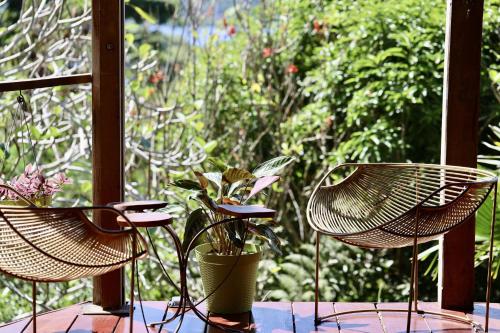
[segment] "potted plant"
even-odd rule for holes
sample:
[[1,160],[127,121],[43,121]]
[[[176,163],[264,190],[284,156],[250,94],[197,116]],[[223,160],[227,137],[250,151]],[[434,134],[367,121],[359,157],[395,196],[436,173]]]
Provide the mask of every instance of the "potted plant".
[[[46,207],[50,205],[54,194],[62,190],[63,185],[71,183],[70,179],[66,177],[64,173],[58,173],[50,178],[46,178],[42,173],[40,169],[28,164],[22,174],[4,183],[18,192],[23,196],[31,201],[36,205],[42,207]],[[15,192],[2,187],[0,187],[0,205],[5,206],[26,206],[28,203],[20,198]]]
[[263,240],[273,251],[280,254],[279,239],[271,228],[272,224],[261,219],[246,219],[229,216],[219,209],[221,205],[245,205],[265,189],[269,187],[279,179],[278,173],[287,165],[293,161],[291,157],[282,156],[270,160],[260,165],[252,172],[244,169],[228,166],[219,159],[209,158],[208,162],[217,170],[212,172],[194,171],[197,181],[189,180],[178,180],[174,182],[174,186],[193,191],[189,198],[195,200],[199,203],[199,207],[189,213],[184,232],[183,247],[185,251],[197,233],[205,228],[211,226],[199,239],[195,240],[197,246],[194,250],[200,269],[208,310],[215,313],[240,313],[250,311],[255,294],[256,281],[258,265],[262,255],[262,246],[256,243],[257,239]]

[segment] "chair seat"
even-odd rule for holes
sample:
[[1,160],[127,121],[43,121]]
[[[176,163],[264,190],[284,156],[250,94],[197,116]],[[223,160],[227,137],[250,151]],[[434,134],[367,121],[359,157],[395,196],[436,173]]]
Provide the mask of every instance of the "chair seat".
[[[89,221],[83,213],[77,209],[45,208],[4,208],[0,209],[3,219],[0,219],[0,271],[23,279],[48,282],[65,281],[104,274],[123,266],[133,259],[132,245],[133,241],[133,235],[132,230],[112,232],[104,231]],[[136,257],[144,255],[145,250],[144,242],[141,238]]]
[[[328,234],[344,242],[362,247],[379,248],[392,248],[412,245],[416,234],[420,244],[437,238],[463,222],[476,211],[488,195],[496,181],[496,175],[476,169],[451,166],[419,164],[346,164],[338,167],[328,173],[316,188],[309,202],[307,212],[308,221],[315,230]],[[355,169],[350,175],[337,183],[329,184],[330,176],[353,167]]]

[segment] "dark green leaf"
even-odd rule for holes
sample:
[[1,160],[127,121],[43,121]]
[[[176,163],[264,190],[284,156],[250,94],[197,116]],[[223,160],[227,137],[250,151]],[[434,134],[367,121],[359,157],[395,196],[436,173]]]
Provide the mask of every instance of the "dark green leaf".
[[202,188],[198,182],[190,180],[184,179],[182,180],[177,180],[173,182],[173,185],[180,188],[191,190],[196,190],[200,191],[203,189]]
[[[184,238],[182,243],[182,247],[185,252],[188,246],[195,236],[199,232],[207,225],[208,219],[207,215],[205,213],[202,208],[198,208],[190,213],[187,220],[184,231]],[[194,245],[197,245],[205,242],[205,236],[200,236]]]
[[232,242],[237,248],[243,248],[244,244],[245,223],[241,220],[237,220],[235,221],[230,223],[226,223],[224,226],[226,231],[229,238]]

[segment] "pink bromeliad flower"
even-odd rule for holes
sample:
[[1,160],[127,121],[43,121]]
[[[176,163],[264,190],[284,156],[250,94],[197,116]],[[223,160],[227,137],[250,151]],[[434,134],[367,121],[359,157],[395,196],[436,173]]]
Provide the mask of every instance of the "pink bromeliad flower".
[[[71,183],[71,180],[63,173],[58,173],[51,178],[47,178],[43,175],[41,170],[29,164],[25,168],[24,172],[20,175],[11,179],[6,184],[13,188],[22,195],[30,199],[35,199],[47,196],[51,196],[61,191],[63,185]],[[15,200],[19,199],[17,194],[11,191],[4,189],[0,189],[0,198],[6,198],[11,200]]]

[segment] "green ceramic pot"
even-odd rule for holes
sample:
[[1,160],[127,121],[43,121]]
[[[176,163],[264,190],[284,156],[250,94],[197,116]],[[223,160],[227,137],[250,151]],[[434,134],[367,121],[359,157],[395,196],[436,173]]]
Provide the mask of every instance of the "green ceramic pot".
[[[213,293],[207,300],[207,307],[210,312],[225,314],[241,313],[251,311],[253,301],[255,296],[257,272],[259,262],[261,258],[261,248],[255,245],[251,244],[246,245],[243,253],[238,260],[236,255],[219,255],[211,253],[212,247],[209,243],[200,245],[195,248],[195,252],[200,268],[202,283],[204,288],[205,296]],[[229,272],[232,272],[225,281],[224,280]],[[222,285],[217,290],[217,288],[222,281],[224,281]]]
[[[39,207],[48,207],[51,205],[52,201],[52,197],[50,196],[42,196],[42,197],[32,200],[35,205]],[[25,201],[21,200],[0,200],[0,206],[28,206],[28,205]]]

